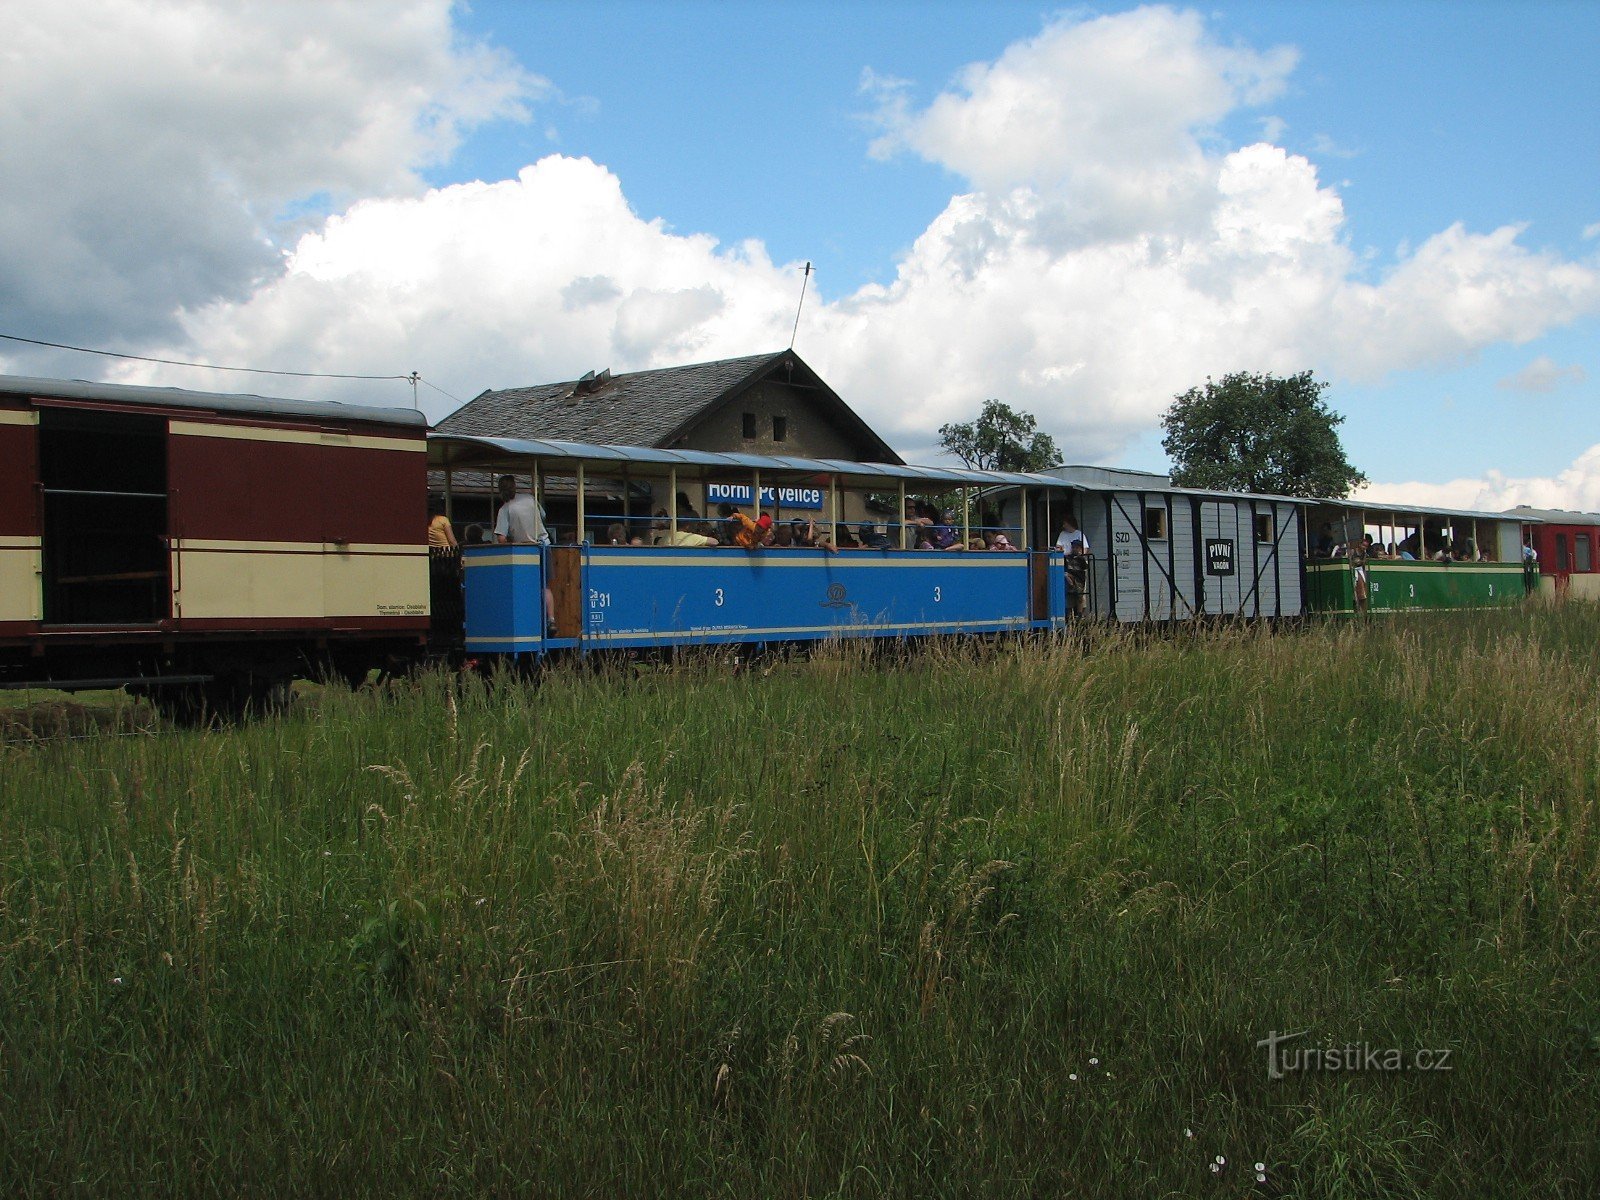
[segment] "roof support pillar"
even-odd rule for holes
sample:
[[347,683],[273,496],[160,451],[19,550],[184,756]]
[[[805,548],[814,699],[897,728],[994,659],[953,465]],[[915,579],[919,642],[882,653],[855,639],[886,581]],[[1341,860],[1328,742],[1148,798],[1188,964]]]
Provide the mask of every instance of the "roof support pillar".
[[576,544],[582,545],[585,540],[586,510],[585,499],[585,464],[580,460],[577,466],[576,478],[577,484],[576,526]]
[[907,549],[907,526],[905,512],[906,508],[907,494],[905,482],[903,478],[899,481],[899,509],[898,520],[900,549]]
[[970,488],[964,485],[961,487],[963,508],[962,517],[962,549],[969,549],[971,537],[970,514]]
[[676,544],[676,536],[678,532],[678,514],[677,497],[678,493],[676,467],[669,468],[669,529],[672,536],[672,544]]

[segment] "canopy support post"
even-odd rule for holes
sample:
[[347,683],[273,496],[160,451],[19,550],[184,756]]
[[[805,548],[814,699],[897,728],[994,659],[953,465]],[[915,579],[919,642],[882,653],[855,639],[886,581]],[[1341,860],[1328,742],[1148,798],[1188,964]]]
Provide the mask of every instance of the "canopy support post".
[[577,523],[576,534],[576,544],[582,545],[585,540],[586,511],[585,498],[585,464],[580,460],[577,466],[577,495],[576,518]]

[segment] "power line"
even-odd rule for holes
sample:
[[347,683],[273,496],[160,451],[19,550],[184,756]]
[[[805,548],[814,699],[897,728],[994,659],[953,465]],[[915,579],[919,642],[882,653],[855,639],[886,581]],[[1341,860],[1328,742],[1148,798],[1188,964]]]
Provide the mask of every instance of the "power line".
[[464,404],[464,401],[427,380],[419,375],[417,381],[450,399],[458,405]]
[[234,372],[293,377],[373,381],[413,381],[413,375],[379,375],[270,370],[261,368],[230,366],[144,356],[100,350],[0,333],[0,339],[42,347],[59,349],[107,357],[158,364]]
[[804,264],[802,288],[789,347],[792,351],[797,334],[802,309],[810,274],[814,271],[810,260]]

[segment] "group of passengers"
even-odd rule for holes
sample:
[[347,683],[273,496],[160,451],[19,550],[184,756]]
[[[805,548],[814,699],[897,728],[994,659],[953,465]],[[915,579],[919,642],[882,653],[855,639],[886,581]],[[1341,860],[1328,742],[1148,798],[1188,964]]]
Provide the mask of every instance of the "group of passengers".
[[[966,538],[953,510],[942,511],[928,501],[908,497],[901,521],[881,526],[869,519],[852,526],[842,522],[832,525],[803,517],[777,522],[766,512],[753,519],[736,504],[723,502],[716,517],[709,520],[696,511],[686,494],[678,492],[676,528],[665,508],[657,508],[645,531],[618,521],[609,524],[599,544],[617,546],[730,547],[748,550],[810,548],[826,551],[904,549],[923,551],[1015,551],[1020,549],[1003,530],[969,528]],[[501,503],[494,526],[468,525],[462,539],[468,545],[484,543],[577,543],[578,530],[568,530],[565,537],[551,538],[544,511],[531,494],[519,490],[509,474],[496,481]],[[454,550],[458,540],[440,501],[432,499],[429,506],[429,546]],[[1064,520],[1057,544],[1071,556],[1088,554],[1087,542],[1070,516]]]
[[[1414,532],[1398,543],[1383,543],[1368,532],[1358,545],[1359,552],[1368,560],[1418,561],[1423,560],[1443,563],[1493,561],[1486,551],[1480,550],[1474,538],[1469,536],[1455,541],[1447,533],[1428,537],[1425,542],[1419,532]],[[1333,525],[1325,522],[1311,547],[1311,558],[1346,558],[1351,556],[1351,547],[1335,539]]]
[[767,512],[753,518],[738,505],[727,502],[720,504],[715,519],[703,519],[684,495],[679,494],[676,531],[665,509],[656,509],[647,535],[629,530],[620,522],[608,526],[605,544],[740,548],[745,550],[811,548],[831,551],[864,549],[961,550],[1016,550],[1004,531],[985,531],[963,540],[953,512],[940,512],[935,506],[920,500],[908,499],[902,523],[890,523],[881,528],[871,519],[853,526],[843,522],[833,524],[800,517],[776,521]]

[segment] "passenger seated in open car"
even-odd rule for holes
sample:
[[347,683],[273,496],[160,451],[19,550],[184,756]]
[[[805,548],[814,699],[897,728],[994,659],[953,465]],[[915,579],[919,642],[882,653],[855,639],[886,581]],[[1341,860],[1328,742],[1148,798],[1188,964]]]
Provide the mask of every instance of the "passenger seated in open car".
[[863,548],[874,549],[886,549],[891,548],[892,544],[888,536],[879,532],[876,526],[870,522],[862,522],[859,526],[857,532],[858,540]]
[[653,544],[660,546],[703,548],[712,548],[718,545],[716,539],[686,528],[681,524],[676,534],[671,531],[669,518],[665,509],[657,509],[652,520],[652,535]]

